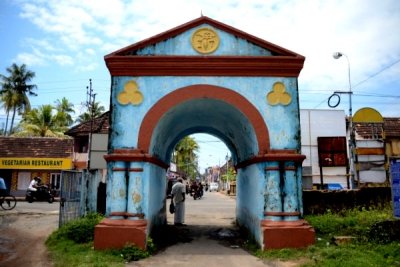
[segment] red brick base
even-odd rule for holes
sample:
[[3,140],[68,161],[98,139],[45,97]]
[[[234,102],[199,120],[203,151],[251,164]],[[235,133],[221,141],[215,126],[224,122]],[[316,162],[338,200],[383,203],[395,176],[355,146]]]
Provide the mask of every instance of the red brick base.
[[263,220],[261,223],[263,233],[264,243],[264,249],[296,248],[306,247],[315,243],[315,232],[313,228],[304,220],[292,221],[277,221]]
[[114,248],[122,248],[128,243],[133,244],[138,247],[145,249],[146,245],[146,234],[147,220],[133,220],[119,219],[117,220],[106,218],[95,227],[94,244],[94,249],[99,250]]

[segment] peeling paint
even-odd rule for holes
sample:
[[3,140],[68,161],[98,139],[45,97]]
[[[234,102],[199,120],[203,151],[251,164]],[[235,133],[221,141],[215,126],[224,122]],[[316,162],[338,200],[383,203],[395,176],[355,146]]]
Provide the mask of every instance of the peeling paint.
[[137,204],[138,202],[139,204],[142,199],[141,195],[138,193],[136,192],[132,194],[132,201]]

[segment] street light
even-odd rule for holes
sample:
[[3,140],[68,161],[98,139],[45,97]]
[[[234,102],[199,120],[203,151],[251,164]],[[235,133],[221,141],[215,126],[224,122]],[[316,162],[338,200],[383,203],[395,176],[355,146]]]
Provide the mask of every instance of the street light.
[[[333,53],[333,59],[338,59],[342,57],[343,56],[346,58],[348,66],[348,73],[349,91],[335,91],[333,95],[344,94],[348,94],[349,96],[349,126],[350,138],[349,142],[350,156],[350,165],[351,179],[353,183],[354,181],[354,155],[353,150],[355,147],[355,142],[353,125],[352,112],[352,91],[351,78],[350,63],[349,59],[347,55],[341,52],[337,52]],[[340,101],[341,100],[339,100],[338,105]]]
[[228,172],[229,166],[229,159],[228,152],[225,158],[226,160],[226,177],[227,183],[226,187],[228,192],[229,192],[230,188]]

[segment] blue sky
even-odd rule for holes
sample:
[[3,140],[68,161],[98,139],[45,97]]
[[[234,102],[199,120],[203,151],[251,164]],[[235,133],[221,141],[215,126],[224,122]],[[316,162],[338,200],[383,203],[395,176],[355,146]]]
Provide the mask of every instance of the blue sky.
[[[333,59],[332,52],[339,51],[345,53],[349,59],[353,97],[353,113],[363,107],[373,107],[385,116],[400,117],[400,35],[398,31],[400,24],[400,0],[350,0],[346,1],[326,0],[227,0],[223,1],[207,0],[138,0],[132,1],[112,0],[1,0],[0,5],[0,73],[5,74],[5,69],[13,63],[24,64],[37,74],[33,82],[37,87],[38,96],[30,99],[33,108],[46,104],[53,104],[58,99],[66,97],[75,105],[76,112],[75,117],[85,111],[86,89],[91,78],[97,101],[108,109],[110,86],[110,77],[104,63],[104,55],[197,18],[202,14],[305,56],[306,61],[299,78],[300,108],[328,109],[327,98],[335,91],[345,91],[349,89],[347,58]],[[213,138],[209,137],[202,140],[201,166],[223,162],[228,149]],[[348,111],[348,97],[343,95],[341,103],[337,108]],[[5,114],[0,109],[0,126],[4,128]]]

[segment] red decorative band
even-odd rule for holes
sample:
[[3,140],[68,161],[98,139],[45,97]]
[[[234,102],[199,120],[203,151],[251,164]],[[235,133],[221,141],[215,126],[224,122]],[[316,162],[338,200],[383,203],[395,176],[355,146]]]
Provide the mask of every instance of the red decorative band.
[[245,56],[150,56],[137,56],[125,55],[121,56],[117,55],[112,55],[105,58],[106,64],[112,76],[248,76],[281,77],[298,77],[303,67],[304,61],[304,57],[272,56],[265,57]]
[[246,167],[250,165],[262,162],[267,162],[276,161],[281,162],[290,161],[298,163],[302,163],[306,157],[304,156],[306,155],[296,154],[291,154],[287,153],[283,154],[276,154],[272,153],[270,154],[258,155],[252,158],[238,163],[235,167],[238,169]]
[[143,172],[143,168],[129,168],[128,171],[131,172]]
[[300,212],[264,212],[264,216],[279,216],[283,217],[286,216],[299,216],[301,215]]
[[287,171],[296,171],[296,167],[294,166],[286,166],[285,169]]
[[143,172],[143,168],[132,168],[126,169],[128,168],[121,168],[115,167],[111,169],[115,172],[121,171],[122,172],[126,171],[133,172]]
[[169,165],[165,163],[159,159],[141,151],[142,150],[132,149],[115,149],[112,154],[110,154],[104,155],[104,157],[107,162],[114,161],[136,162],[149,162],[165,169],[168,169]]
[[272,166],[274,167],[266,167],[265,170],[268,171],[278,171],[281,169],[277,166]]
[[121,171],[122,172],[123,172],[127,170],[126,168],[119,168],[115,167],[111,169],[115,172]]

